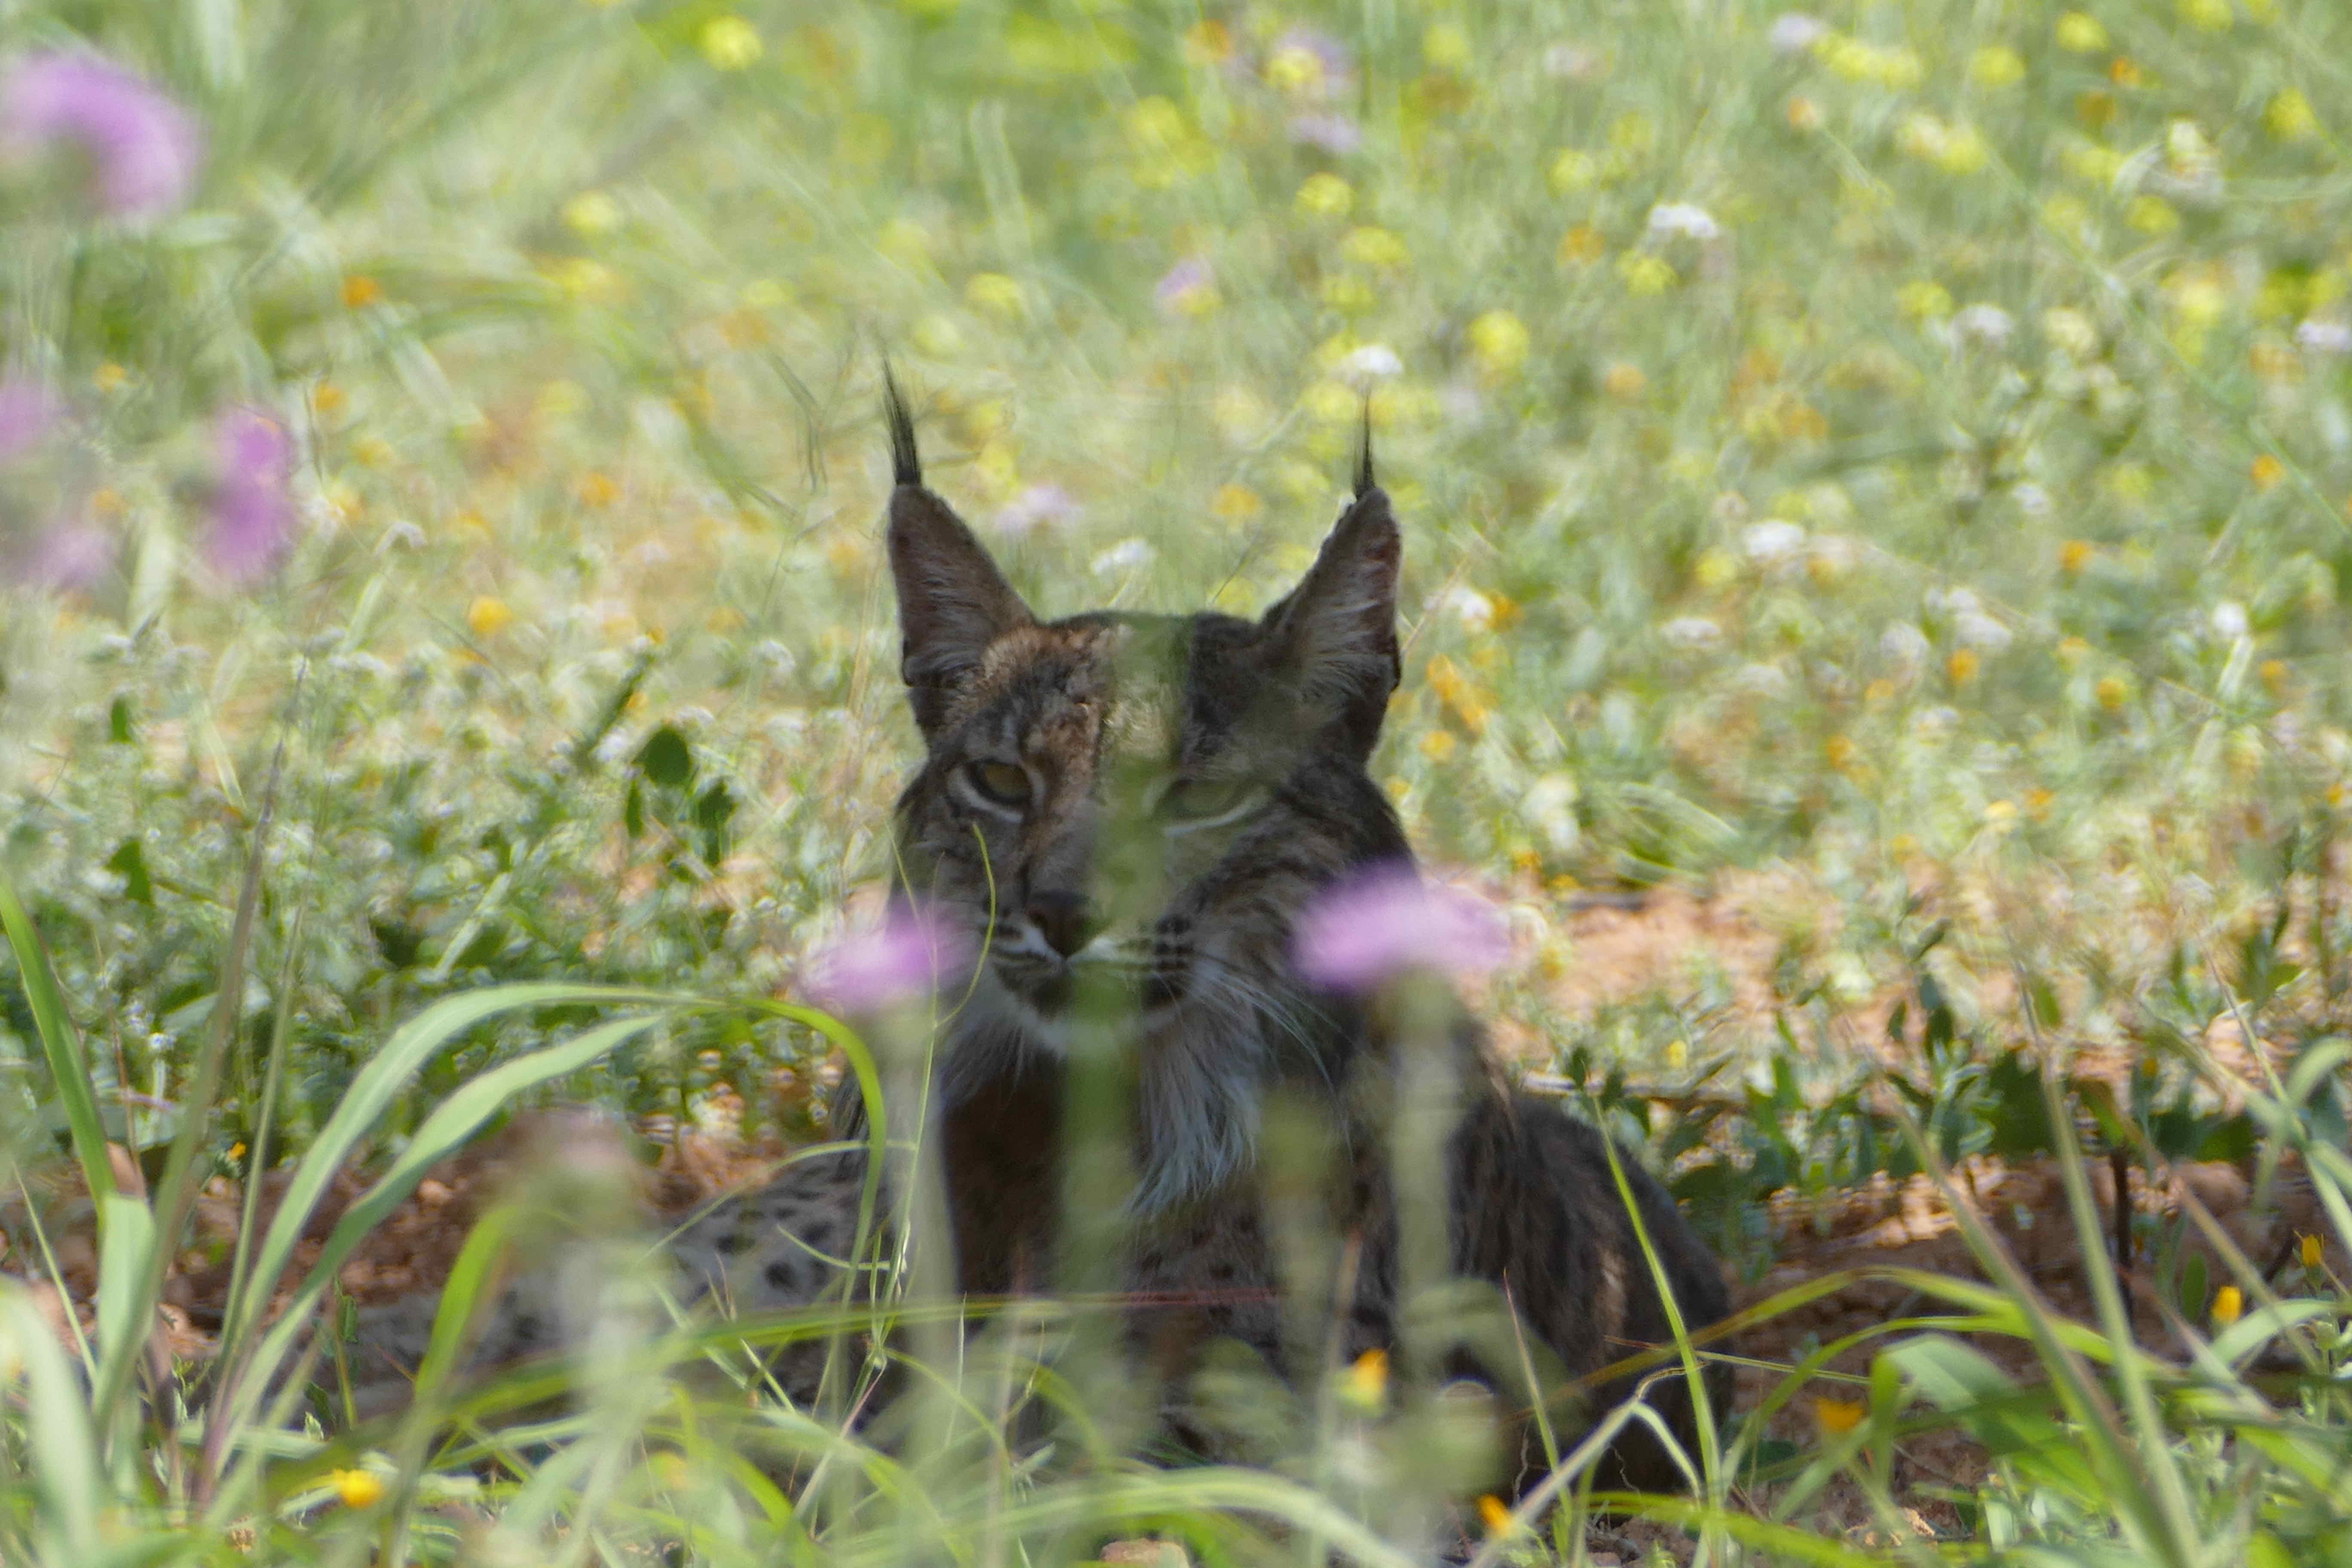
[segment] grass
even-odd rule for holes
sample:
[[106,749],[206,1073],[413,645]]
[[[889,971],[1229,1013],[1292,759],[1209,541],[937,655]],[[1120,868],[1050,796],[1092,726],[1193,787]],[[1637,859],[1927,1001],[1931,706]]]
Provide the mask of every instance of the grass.
[[[184,205],[145,222],[94,215],[72,157],[0,162],[0,362],[65,400],[60,429],[0,465],[0,852],[13,959],[0,959],[1,1143],[29,1192],[77,1158],[104,1220],[97,1323],[140,1322],[204,1181],[358,1160],[390,1195],[466,1131],[528,1104],[586,1100],[681,1123],[730,1110],[803,1140],[831,1024],[769,1003],[885,868],[884,805],[912,752],[880,553],[879,353],[914,391],[930,469],[1042,608],[1265,605],[1334,515],[1364,394],[1407,537],[1408,674],[1375,766],[1423,847],[1507,899],[1528,956],[1486,998],[1510,1036],[1664,1164],[1713,1240],[1754,1279],[1774,1261],[1766,1203],[2078,1150],[2158,1182],[2198,1157],[2304,1172],[2329,1224],[2320,1268],[2264,1279],[2183,1214],[2137,1221],[2176,1321],[2163,1347],[2130,1343],[2079,1163],[2061,1160],[2093,1310],[2061,1322],[1978,1234],[1987,1286],[1918,1281],[1933,1319],[1767,1375],[1768,1402],[1818,1424],[1736,1413],[1695,1497],[1642,1503],[1707,1561],[2326,1562],[2352,1552],[2338,1339],[2345,1208],[2345,606],[2352,584],[2347,16],[2328,0],[1826,6],[1811,28],[1754,3],[1204,8],[924,0],[817,11],[750,4],[90,4],[0,15],[0,55],[90,46],[149,75],[203,124],[202,178]],[[1334,1404],[1273,1469],[1137,1470],[1073,1394],[1052,1465],[959,1426],[927,1455],[889,1453],[806,1413],[592,1378],[576,1413],[505,1436],[470,1418],[546,1394],[525,1378],[364,1458],[318,1435],[268,1437],[102,1333],[79,1373],[12,1293],[0,1536],[27,1562],[467,1561],[747,1560],[1064,1557],[1149,1529],[1235,1562],[1324,1543],[1372,1563],[1416,1546],[1388,1490],[1444,1433]],[[1563,1005],[1575,894],[1769,878],[1775,955],[1760,1005],[1717,975],[1599,1007]],[[293,437],[296,542],[266,575],[231,579],[212,555],[213,420],[234,404],[263,409]],[[1990,1455],[1948,1540],[1919,1538],[1897,1460],[1951,1431]],[[24,563],[60,519],[99,531],[111,565],[68,593],[25,586]],[[1580,1557],[1574,1524],[1495,1537],[1489,1555]],[[1961,1329],[2032,1345],[2029,1380],[1951,1336]],[[1029,1383],[949,1381],[982,1414]],[[710,1347],[646,1330],[647,1365]],[[132,1152],[148,1196],[122,1191],[106,1142]],[[254,1289],[287,1261],[276,1236],[255,1240]],[[8,1266],[47,1273],[21,1226]]]

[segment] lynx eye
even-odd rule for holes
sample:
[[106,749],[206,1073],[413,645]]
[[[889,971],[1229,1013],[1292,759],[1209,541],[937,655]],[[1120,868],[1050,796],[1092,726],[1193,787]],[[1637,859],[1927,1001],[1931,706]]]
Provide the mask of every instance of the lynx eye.
[[1157,809],[1171,826],[1200,826],[1231,816],[1251,803],[1254,792],[1248,781],[1233,780],[1178,779],[1160,795]]
[[969,764],[965,770],[967,780],[984,801],[996,805],[1016,808],[1026,806],[1032,796],[1032,786],[1027,771],[1016,764],[1000,762],[981,761]]

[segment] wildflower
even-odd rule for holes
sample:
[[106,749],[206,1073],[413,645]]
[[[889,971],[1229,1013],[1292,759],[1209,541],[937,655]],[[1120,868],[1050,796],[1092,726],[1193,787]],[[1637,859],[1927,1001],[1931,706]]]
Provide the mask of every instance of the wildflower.
[[1925,660],[1933,647],[1926,635],[1917,626],[1908,622],[1894,622],[1885,626],[1880,640],[1880,653],[1889,662],[1907,669],[1916,668]]
[[1524,364],[1529,351],[1530,338],[1525,324],[1510,310],[1496,309],[1479,315],[1469,325],[1465,332],[1471,350],[1480,367],[1489,377],[1498,379],[1514,374]]
[[975,309],[1006,321],[1017,320],[1024,312],[1024,300],[1020,285],[1009,276],[995,272],[981,272],[968,280],[964,292],[966,302]]
[[1423,44],[1423,58],[1433,69],[1459,73],[1466,70],[1472,62],[1472,46],[1466,32],[1457,24],[1441,21],[1433,23],[1424,30]]
[[1338,99],[1353,86],[1353,61],[1345,46],[1333,37],[1310,28],[1297,27],[1279,37],[1268,58],[1265,75],[1268,83],[1293,98]]
[[1952,297],[1942,286],[1929,279],[1917,279],[1905,285],[1897,293],[1897,306],[1904,315],[1914,320],[1940,320],[1950,315],[1954,308]]
[[113,560],[114,546],[108,535],[89,525],[68,522],[53,527],[34,545],[26,570],[29,581],[52,588],[77,589],[89,587],[104,574]]
[[2055,38],[2060,47],[2073,53],[2090,54],[2104,50],[2109,44],[2108,33],[2098,19],[2084,12],[2074,11],[2062,16],[2055,26]]
[[1507,949],[1499,921],[1486,904],[1457,890],[1425,884],[1410,865],[1390,864],[1364,868],[1322,893],[1297,921],[1293,952],[1299,971],[1309,982],[1340,991],[1368,991],[1407,969],[1475,973],[1501,962]]
[[1353,192],[1347,181],[1338,175],[1326,172],[1312,175],[1303,184],[1297,194],[1296,204],[1301,212],[1318,216],[1332,217],[1344,216],[1352,208]]
[[1199,65],[1219,65],[1230,59],[1234,52],[1234,41],[1230,28],[1223,21],[1209,19],[1195,24],[1186,31],[1182,42],[1182,51],[1188,63]]
[[1819,107],[1811,99],[1801,95],[1795,95],[1788,100],[1785,110],[1786,119],[1791,128],[1800,132],[1811,132],[1819,130],[1823,121]]
[[1629,291],[1637,296],[1654,296],[1663,293],[1679,281],[1679,276],[1672,266],[1662,258],[1645,252],[1628,251],[1620,258],[1617,268]]
[[2274,697],[2284,694],[2289,673],[2288,666],[2282,660],[2274,658],[2261,661],[2256,673],[2266,689]]
[[1741,531],[1740,540],[1742,550],[1751,562],[1760,566],[1770,567],[1790,563],[1803,552],[1808,536],[1802,525],[1780,519],[1771,519],[1749,525]]
[[44,384],[26,378],[0,379],[0,462],[9,461],[31,450],[50,434],[63,412],[58,401]]
[[1712,241],[1719,237],[1720,229],[1715,219],[1703,208],[1690,203],[1665,203],[1654,205],[1648,216],[1646,226],[1651,235],[1668,237],[1680,236],[1701,241]]
[[132,218],[161,216],[183,205],[194,184],[200,155],[200,136],[194,122],[181,108],[142,79],[103,58],[85,54],[48,53],[20,58],[0,83],[0,152],[37,150],[64,140],[79,143],[96,164],[100,204],[113,216]]
[[1107,576],[1138,571],[1149,566],[1156,557],[1156,551],[1143,539],[1131,537],[1117,543],[1097,554],[1089,563],[1089,569],[1096,576]]
[[2250,470],[2250,479],[2258,490],[2272,489],[2284,479],[2286,470],[2284,463],[2274,455],[2263,452],[2254,459]]
[[590,190],[576,195],[564,203],[561,214],[566,225],[583,237],[593,237],[607,234],[619,227],[625,217],[617,200],[603,190]]
[[1496,619],[1496,603],[1486,595],[1467,585],[1457,585],[1444,595],[1443,605],[1454,613],[1465,630],[1475,635],[1482,635],[1493,629]]
[[1432,762],[1442,763],[1451,761],[1458,751],[1460,742],[1457,737],[1448,730],[1440,729],[1432,731],[1423,736],[1419,747],[1423,754]]
[[1401,360],[1394,351],[1384,344],[1371,343],[1362,345],[1351,351],[1341,359],[1336,368],[1340,374],[1352,382],[1361,384],[1391,378],[1402,374],[1403,367]]
[[383,1481],[372,1472],[362,1469],[335,1469],[329,1476],[330,1483],[340,1500],[347,1507],[355,1510],[367,1508],[381,1500],[386,1492]]
[[1961,310],[1952,320],[1952,329],[1955,339],[1973,338],[1989,345],[1997,347],[2006,342],[2013,331],[2015,322],[2008,312],[1991,304],[1978,301]]
[[1565,149],[1558,153],[1549,170],[1548,180],[1555,193],[1564,195],[1589,188],[1599,182],[1601,171],[1600,161],[1590,153],[1575,149]]
[[2062,571],[2069,575],[2078,574],[2094,557],[2095,548],[2092,543],[2080,540],[2069,540],[2060,547],[2059,561]]
[[2319,135],[2320,126],[2310,101],[2300,89],[2290,87],[2273,96],[2264,112],[2265,123],[2272,136],[2280,142],[2294,142],[2312,139]]
[[1288,123],[1288,133],[1293,141],[1318,148],[1335,156],[1344,156],[1358,150],[1361,146],[1362,132],[1357,122],[1346,115],[1325,110],[1295,116]]
[[2096,327],[2084,311],[2065,307],[2056,307],[2043,311],[2040,323],[2042,335],[2053,345],[2077,360],[2086,360],[2096,355],[2099,344]]
[[1255,490],[1240,483],[1229,482],[1219,487],[1211,499],[1210,509],[1212,515],[1230,523],[1239,523],[1255,516],[1264,510],[1264,499]]
[[2053,503],[2047,490],[2041,485],[2029,481],[2022,481],[2011,488],[2011,495],[2018,509],[2030,517],[2041,518],[2047,515],[2053,509]]
[[2242,1292],[2236,1285],[2223,1285],[2216,1293],[2210,1310],[2211,1320],[2217,1327],[2225,1329],[2233,1324],[2242,1316],[2244,1301]]
[[2127,225],[2139,232],[2154,236],[2168,234],[2179,228],[2181,221],[2178,211],[2161,197],[2144,194],[2134,198],[2126,209],[2125,219]]
[[2210,615],[2210,622],[2216,635],[2226,640],[2234,640],[2248,635],[2250,622],[2243,605],[2225,599],[2215,605]]
[[1075,521],[1081,514],[1081,508],[1062,486],[1050,483],[1030,485],[1019,492],[996,513],[993,521],[998,531],[1011,537],[1024,537],[1042,527],[1060,527]]
[[1974,648],[1961,647],[1952,652],[1947,661],[1947,675],[1954,686],[1963,686],[1970,683],[1977,678],[1981,667],[1980,656]]
[[1410,261],[1410,254],[1402,239],[1391,231],[1378,226],[1365,226],[1352,229],[1341,242],[1340,252],[1344,258],[1357,265],[1384,271],[1402,268]]
[[1706,617],[1684,616],[1670,620],[1661,625],[1659,636],[1672,647],[1692,650],[1712,647],[1722,639],[1722,631],[1716,622]]
[[705,58],[715,69],[725,71],[741,70],[757,62],[764,53],[764,43],[753,25],[740,16],[730,15],[712,18],[699,30],[698,44]]
[[235,407],[221,416],[215,430],[220,473],[213,508],[212,557],[216,569],[232,579],[248,578],[266,569],[289,539],[295,513],[288,489],[292,460],[292,446],[282,427],[259,411]]
[[500,598],[486,595],[478,596],[469,604],[465,619],[469,629],[477,637],[485,638],[495,636],[514,621],[516,613]]
[[1368,1413],[1377,1412],[1383,1405],[1389,1374],[1389,1357],[1384,1350],[1372,1347],[1355,1359],[1342,1377],[1339,1392],[1346,1402]]
[[2095,687],[2094,695],[2100,707],[2111,712],[2119,711],[2130,699],[2132,692],[2131,683],[2122,676],[2112,674],[2099,679]]
[[2011,85],[2022,79],[2026,73],[2025,62],[2017,50],[2005,45],[1990,45],[1978,48],[1970,58],[1969,74],[1980,85],[1991,88]]
[[1818,1398],[1813,1401],[1813,1409],[1817,1426],[1825,1436],[1837,1437],[1851,1432],[1860,1426],[1867,1412],[1864,1405],[1859,1402],[1827,1398]]
[[2299,1239],[2299,1257],[2303,1267],[2309,1271],[2316,1271],[2321,1268],[2325,1254],[2325,1245],[2322,1237],[2313,1234],[2301,1234]]
[[1851,738],[1843,734],[1832,734],[1823,742],[1824,762],[1834,771],[1843,773],[1852,766],[1858,757],[1858,748]]
[[574,492],[583,505],[599,509],[610,505],[620,494],[620,487],[614,479],[599,470],[589,470],[575,481]]
[[2178,0],[2178,10],[2183,20],[2200,29],[2217,32],[2229,30],[2235,21],[2231,0]]
[[1214,283],[1213,274],[1207,261],[1195,258],[1180,261],[1158,281],[1154,290],[1155,301],[1163,311],[1175,315],[1200,316],[1213,312],[1222,302]]
[[2300,322],[2295,332],[2295,341],[2302,347],[2316,353],[2343,354],[2352,352],[2352,326],[2341,321],[2315,318]]
[[1556,44],[1547,47],[1541,58],[1541,66],[1546,75],[1557,79],[1574,82],[1594,79],[1606,68],[1606,58],[1598,51],[1572,44]]
[[1602,376],[1603,390],[1613,399],[1622,402],[1632,402],[1641,397],[1646,388],[1646,376],[1640,368],[1627,362],[1612,362]]
[[1582,265],[1596,261],[1605,253],[1606,244],[1599,230],[1590,224],[1580,224],[1572,227],[1563,235],[1559,249],[1559,258],[1564,264]]
[[1480,1495],[1477,1500],[1477,1506],[1483,1526],[1491,1537],[1500,1537],[1515,1529],[1512,1510],[1493,1493]]
[[1810,15],[1798,12],[1786,12],[1776,17],[1768,30],[1767,37],[1769,47],[1776,53],[1785,56],[1801,54],[1811,50],[1830,33],[1827,24]]
[[943,977],[962,968],[969,959],[970,938],[926,908],[893,903],[880,929],[835,943],[815,955],[804,973],[804,987],[817,1005],[835,1013],[869,1014],[927,996]]

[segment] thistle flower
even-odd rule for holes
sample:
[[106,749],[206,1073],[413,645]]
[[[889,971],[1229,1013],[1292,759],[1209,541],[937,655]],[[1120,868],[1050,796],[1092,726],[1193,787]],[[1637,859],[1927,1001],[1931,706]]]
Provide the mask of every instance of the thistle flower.
[[1391,863],[1366,869],[1328,889],[1306,910],[1296,928],[1293,952],[1299,973],[1314,984],[1341,991],[1365,992],[1404,972],[1476,973],[1494,967],[1505,956],[1506,942],[1499,920],[1485,902],[1457,890],[1426,884],[1410,865]]
[[1207,260],[1194,258],[1177,262],[1160,280],[1154,289],[1155,301],[1163,311],[1181,315],[1203,315],[1214,310],[1219,302],[1213,273]]
[[34,448],[49,434],[60,416],[61,408],[54,394],[43,384],[29,379],[13,378],[0,381],[0,462],[9,461]]
[[100,203],[112,216],[133,218],[159,216],[183,205],[194,183],[202,142],[195,122],[180,107],[139,76],[94,55],[58,52],[26,56],[13,63],[0,85],[0,149],[38,150],[62,141],[79,143],[95,163]]
[[894,903],[880,929],[837,942],[816,955],[809,967],[804,986],[812,999],[830,1012],[869,1015],[930,994],[941,978],[967,963],[970,946],[964,933],[941,921],[929,910]]
[[226,576],[242,581],[267,570],[291,539],[294,510],[289,489],[293,456],[291,442],[281,426],[256,409],[240,407],[228,410],[217,421],[215,437],[221,478],[215,497],[211,555],[215,567]]
[[105,533],[86,524],[68,522],[55,526],[34,545],[27,571],[32,582],[56,588],[83,588],[96,581],[112,563],[113,544]]

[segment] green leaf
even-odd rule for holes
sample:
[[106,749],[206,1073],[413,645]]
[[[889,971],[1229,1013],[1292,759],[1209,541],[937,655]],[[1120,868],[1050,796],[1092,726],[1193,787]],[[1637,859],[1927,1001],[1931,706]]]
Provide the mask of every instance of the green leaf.
[[0,925],[7,935],[75,1149],[89,1192],[98,1199],[115,1191],[103,1126],[78,1035],[69,1021],[43,944],[6,876],[0,873]]
[[657,785],[682,789],[690,784],[695,769],[688,742],[676,727],[665,723],[652,732],[637,753],[636,765],[646,778]]
[[124,897],[133,902],[152,908],[153,904],[152,881],[144,859],[141,840],[135,837],[123,840],[105,864],[106,868],[122,877],[125,883]]

